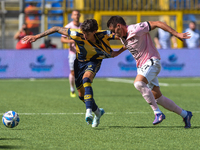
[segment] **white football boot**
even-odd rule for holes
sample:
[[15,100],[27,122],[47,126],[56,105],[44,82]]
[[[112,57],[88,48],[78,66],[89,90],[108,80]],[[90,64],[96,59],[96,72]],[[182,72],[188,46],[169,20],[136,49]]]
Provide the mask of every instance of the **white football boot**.
[[86,113],[85,118],[86,122],[89,126],[90,123],[91,125],[93,121],[93,117],[91,113]]
[[105,112],[103,108],[99,108],[100,112],[99,116],[96,116],[96,114],[92,123],[92,127],[98,127],[98,126],[100,123],[100,119],[101,117]]

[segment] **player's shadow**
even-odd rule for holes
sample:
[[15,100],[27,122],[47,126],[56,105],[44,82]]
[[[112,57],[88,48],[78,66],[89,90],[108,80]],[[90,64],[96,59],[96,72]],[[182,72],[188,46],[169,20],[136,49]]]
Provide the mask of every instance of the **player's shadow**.
[[0,138],[0,140],[21,140],[21,138]]
[[[22,146],[8,145],[0,145],[0,149],[22,149],[23,147]],[[7,141],[14,140],[22,140],[19,138],[0,138],[0,142],[2,140],[9,140]]]
[[0,145],[0,149],[22,149],[23,147],[22,146],[18,146],[8,145]]
[[[174,128],[183,128],[183,126],[110,126],[107,128],[142,128],[140,129],[145,128],[153,128],[151,129],[156,128],[167,128],[171,129]],[[189,129],[199,129],[200,127],[200,126],[193,126]]]

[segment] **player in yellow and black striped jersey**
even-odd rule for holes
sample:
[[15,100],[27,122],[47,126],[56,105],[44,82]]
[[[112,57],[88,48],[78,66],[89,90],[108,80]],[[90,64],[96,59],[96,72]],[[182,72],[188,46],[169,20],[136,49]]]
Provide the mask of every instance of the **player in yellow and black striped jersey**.
[[70,38],[74,40],[76,44],[77,58],[80,61],[88,61],[92,60],[108,58],[111,57],[112,50],[110,47],[109,39],[110,40],[118,39],[108,30],[106,31],[98,31],[94,34],[96,41],[95,43],[94,43],[89,40],[85,40],[83,33],[77,30],[69,29],[68,30],[68,34]]
[[[42,37],[46,36],[55,32],[57,32],[67,36],[74,40],[77,45],[77,57],[74,64],[75,77],[75,81],[77,89],[79,94],[79,98],[85,103],[86,107],[86,114],[85,119],[88,124],[92,124],[92,127],[98,127],[100,118],[104,113],[104,109],[98,108],[93,97],[93,92],[91,84],[93,80],[101,65],[102,59],[107,58],[114,57],[118,55],[123,52],[126,48],[122,47],[119,51],[113,51],[110,47],[109,40],[118,38],[112,35],[110,31],[98,31],[98,25],[95,19],[88,19],[83,22],[81,26],[81,31],[60,27],[54,27],[40,34],[33,36],[27,36],[23,38],[23,42],[34,42],[38,39]],[[95,116],[93,120],[92,110]]]

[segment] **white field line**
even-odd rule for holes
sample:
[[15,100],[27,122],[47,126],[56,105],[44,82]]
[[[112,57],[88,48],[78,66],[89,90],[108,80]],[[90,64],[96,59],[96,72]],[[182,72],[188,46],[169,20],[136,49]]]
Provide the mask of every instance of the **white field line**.
[[[85,115],[85,113],[17,113],[20,115]],[[120,115],[121,114],[149,114],[154,112],[120,112]],[[119,112],[106,112],[105,114],[111,115],[118,114]],[[200,111],[192,111],[192,113],[200,113]],[[164,112],[167,113],[174,113],[172,112]],[[0,115],[2,115],[5,113],[0,113]]]
[[[161,86],[200,86],[200,83],[190,83],[176,84],[161,83],[158,84]],[[133,84],[134,80],[115,78],[106,78],[107,81],[116,82],[129,83]],[[54,80],[48,79],[38,79],[40,80],[33,78],[28,79],[31,81],[34,81],[44,82],[51,81],[68,81],[65,79],[58,79]],[[19,79],[20,80],[15,80],[17,81],[21,80]]]
[[[0,79],[0,82],[25,82],[29,81],[34,82],[49,82],[49,81],[53,82],[57,82],[61,81],[59,82],[67,81],[67,79],[54,79],[56,80],[48,79],[39,79],[31,78],[29,79],[9,79],[3,80],[5,79]],[[110,82],[117,82],[126,83],[133,84],[134,80],[133,79],[129,79],[115,78],[106,78],[104,79]],[[162,86],[200,86],[200,83],[185,83],[177,84],[161,83],[160,81],[159,85]],[[200,80],[200,78],[190,78],[193,80]]]
[[67,77],[65,80],[64,78],[62,79],[57,78],[59,79],[42,79],[44,78],[38,79],[34,78],[30,78],[28,79],[0,79],[0,82],[25,82],[30,81],[34,82],[32,81],[43,82],[49,82],[50,81],[55,82],[59,81],[62,82],[64,81],[68,81]]
[[[189,83],[175,84],[163,83],[159,83],[160,86],[200,86],[200,83]],[[128,83],[133,84],[134,80],[123,79],[117,78],[107,78],[107,81],[111,82],[115,82]]]

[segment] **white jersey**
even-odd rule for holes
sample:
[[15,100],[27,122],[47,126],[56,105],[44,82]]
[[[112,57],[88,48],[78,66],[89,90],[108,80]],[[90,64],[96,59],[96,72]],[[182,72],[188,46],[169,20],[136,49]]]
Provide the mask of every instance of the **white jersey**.
[[132,25],[131,25],[127,27],[127,38],[120,38],[122,43],[124,44],[127,49],[131,52],[136,61],[137,65],[137,67],[141,67],[147,60],[151,58],[158,59],[160,60],[160,55],[155,46],[150,36],[149,31],[151,30],[150,26],[148,22],[144,22]]
[[188,39],[185,40],[187,45],[187,48],[198,48],[200,44],[199,42],[200,40],[200,32],[197,30],[194,31],[189,28],[188,29],[187,28],[185,32],[189,32],[191,35],[191,37],[192,38]]

